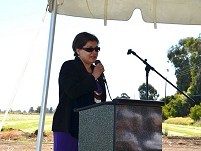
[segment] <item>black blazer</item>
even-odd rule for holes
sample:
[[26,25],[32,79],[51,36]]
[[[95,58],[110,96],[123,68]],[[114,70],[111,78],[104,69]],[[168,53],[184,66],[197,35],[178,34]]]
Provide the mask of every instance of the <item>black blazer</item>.
[[[56,109],[56,111],[53,117],[52,131],[59,132],[69,132],[73,137],[78,138],[79,120],[79,113],[72,111],[76,108],[78,108],[90,105],[95,104],[94,99],[94,91],[97,90],[97,87],[95,79],[91,74],[90,77],[85,67],[79,57],[76,57],[75,60],[71,60],[64,62],[60,70],[59,79],[59,103]],[[101,102],[107,101],[106,100],[106,94],[105,85],[101,76],[100,78],[99,76],[98,80],[103,90],[101,97]],[[94,65],[91,65],[92,69],[94,69]]]

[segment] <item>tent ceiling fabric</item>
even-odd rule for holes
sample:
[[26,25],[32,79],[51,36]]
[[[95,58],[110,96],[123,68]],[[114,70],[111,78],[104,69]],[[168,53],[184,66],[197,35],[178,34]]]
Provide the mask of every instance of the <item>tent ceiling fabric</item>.
[[[201,0],[57,0],[57,14],[72,16],[77,17],[91,18],[109,20],[117,20],[126,21],[130,19],[135,9],[141,9],[142,17],[145,22],[154,23],[180,24],[191,25],[201,25]],[[53,0],[48,0],[49,12],[51,12],[52,8]]]

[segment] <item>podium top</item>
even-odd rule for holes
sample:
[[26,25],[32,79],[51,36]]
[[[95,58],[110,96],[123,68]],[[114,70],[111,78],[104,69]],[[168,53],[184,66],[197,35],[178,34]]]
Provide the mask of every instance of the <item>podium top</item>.
[[121,105],[136,106],[164,106],[164,102],[162,101],[146,100],[142,100],[126,99],[113,99],[112,101],[108,101],[95,104],[80,108],[73,109],[75,110],[73,111],[77,112],[88,109],[104,105]]
[[148,100],[141,100],[127,99],[113,99],[112,102],[116,103],[118,105],[135,105],[139,106],[137,105],[148,106],[163,106],[164,104],[164,102],[162,101]]

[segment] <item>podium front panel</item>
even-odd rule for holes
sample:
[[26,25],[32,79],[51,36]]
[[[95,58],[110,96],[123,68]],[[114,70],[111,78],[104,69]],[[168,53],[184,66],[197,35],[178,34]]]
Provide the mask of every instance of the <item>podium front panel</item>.
[[105,105],[93,108],[79,112],[79,143],[78,148],[79,146],[79,151],[112,151],[114,146],[114,125],[115,121],[114,116],[114,106],[112,105]]
[[79,112],[79,139],[78,150],[81,151],[162,151],[162,113],[161,102],[153,101],[143,101],[121,100],[116,100],[116,102],[108,102],[97,104],[90,106],[77,109]]
[[116,151],[124,151],[122,150],[129,151],[157,151],[162,150],[162,114],[161,116],[162,111],[161,107],[145,106],[136,106],[120,105],[116,105]]

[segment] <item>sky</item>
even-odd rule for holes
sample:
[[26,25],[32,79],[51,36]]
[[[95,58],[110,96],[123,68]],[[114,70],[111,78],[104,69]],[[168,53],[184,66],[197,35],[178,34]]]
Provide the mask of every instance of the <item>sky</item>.
[[[71,47],[74,37],[80,32],[87,31],[97,36],[100,42],[101,52],[100,50],[98,59],[104,64],[105,71],[104,73],[106,78],[110,94],[113,99],[119,96],[123,93],[127,93],[131,99],[135,99],[139,100],[139,94],[138,89],[140,85],[146,82],[146,74],[145,69],[146,65],[137,57],[133,55],[127,55],[128,48],[133,50],[143,60],[147,59],[147,63],[153,67],[158,72],[176,86],[176,79],[174,74],[175,70],[172,64],[168,63],[167,52],[170,47],[176,45],[180,39],[191,37],[197,38],[201,30],[201,26],[189,25],[157,24],[157,29],[154,29],[154,23],[147,23],[143,21],[139,10],[135,10],[129,21],[107,21],[106,27],[103,20],[80,18],[61,15],[57,15],[53,52],[51,66],[50,80],[48,93],[47,108],[53,107],[54,110],[58,103],[58,77],[60,68],[63,62],[70,59],[74,59],[73,52]],[[1,0],[0,11],[0,68],[1,72],[0,77],[0,109],[5,111],[8,107],[14,110],[28,111],[30,107],[36,108],[41,105],[43,90],[44,80],[49,34],[51,14],[46,12],[47,0],[19,0],[21,1],[9,0],[5,1]],[[151,70],[148,77],[148,82],[159,92],[159,99],[165,97],[165,80],[161,77],[156,72]],[[173,95],[177,90],[167,83],[166,95]],[[107,95],[107,102],[112,100]]]

